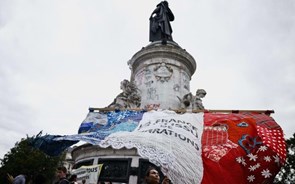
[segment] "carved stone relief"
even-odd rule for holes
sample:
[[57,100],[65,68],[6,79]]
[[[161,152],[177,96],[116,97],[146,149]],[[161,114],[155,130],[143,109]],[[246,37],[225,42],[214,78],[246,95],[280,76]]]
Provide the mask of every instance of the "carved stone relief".
[[171,77],[173,73],[173,69],[165,63],[163,61],[162,63],[157,65],[154,69],[154,74],[158,82],[159,81],[163,83],[164,82],[168,82]]
[[174,91],[177,91],[178,92],[180,88],[181,87],[177,84],[176,83],[173,87]]

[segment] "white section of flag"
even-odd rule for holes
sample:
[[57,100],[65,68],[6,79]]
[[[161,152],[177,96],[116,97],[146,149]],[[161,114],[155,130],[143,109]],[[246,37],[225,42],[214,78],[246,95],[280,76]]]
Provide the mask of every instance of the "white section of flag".
[[151,111],[145,113],[137,128],[132,132],[117,132],[112,134],[100,143],[101,148],[111,146],[116,149],[119,149],[123,147],[130,148],[137,148],[138,152],[141,157],[149,159],[150,162],[158,166],[161,166],[162,172],[168,176],[172,181],[173,183],[196,184],[201,183],[203,175],[203,164],[201,154],[201,140],[203,129],[203,113],[192,113],[178,114],[173,111],[164,110],[166,111]]

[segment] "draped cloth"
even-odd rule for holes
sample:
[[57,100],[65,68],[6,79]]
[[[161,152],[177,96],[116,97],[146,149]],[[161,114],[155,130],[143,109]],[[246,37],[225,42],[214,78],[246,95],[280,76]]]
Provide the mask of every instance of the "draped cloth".
[[286,157],[286,150],[284,138],[282,130],[278,124],[273,119],[273,118],[264,114],[252,113],[231,113],[227,114],[217,113],[205,113],[204,120],[204,130],[202,139],[203,153],[204,174],[202,182],[204,184],[216,183],[231,184],[237,183],[241,184],[254,183],[273,183],[274,178],[279,171],[281,166],[285,163]]
[[150,162],[161,167],[163,173],[169,177],[174,183],[200,183],[203,175],[203,167],[201,153],[201,138],[203,130],[203,113],[194,114],[192,113],[188,113],[180,115],[175,113],[174,111],[151,111],[145,113],[137,128],[131,132],[118,132],[109,136],[99,144],[102,147],[106,147],[111,146],[115,149],[119,149],[124,147],[129,148],[137,148],[139,155],[144,158],[149,159]]
[[208,112],[202,113],[190,113],[178,114],[173,111],[165,110],[151,111],[147,112],[143,111],[127,111],[95,112],[90,112],[82,123],[79,129],[79,134],[67,135],[52,135],[38,136],[32,141],[32,145],[50,155],[57,155],[70,146],[79,141],[82,141],[105,148],[110,146],[115,149],[126,148],[136,148],[140,156],[147,159],[152,163],[160,167],[163,173],[169,177],[173,183],[198,184],[222,183],[227,184],[238,183],[242,184],[253,183],[271,183],[283,164],[286,162],[286,148],[283,131],[273,118],[267,115],[260,113],[212,113]]

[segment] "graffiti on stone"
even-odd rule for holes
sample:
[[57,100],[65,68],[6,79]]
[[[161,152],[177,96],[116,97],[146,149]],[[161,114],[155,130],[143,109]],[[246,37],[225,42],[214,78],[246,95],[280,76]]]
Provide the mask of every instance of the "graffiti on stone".
[[158,96],[156,88],[148,88],[147,91],[147,100],[158,100],[159,98],[159,94]]

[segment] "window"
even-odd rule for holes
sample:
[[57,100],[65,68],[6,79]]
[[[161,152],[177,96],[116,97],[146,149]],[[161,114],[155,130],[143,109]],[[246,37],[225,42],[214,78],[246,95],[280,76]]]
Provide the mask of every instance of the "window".
[[98,164],[103,164],[103,166],[100,175],[99,181],[106,181],[119,182],[128,183],[129,179],[129,173],[130,169],[131,159],[125,159],[115,158],[111,159],[107,158],[109,159],[100,159],[98,160]]

